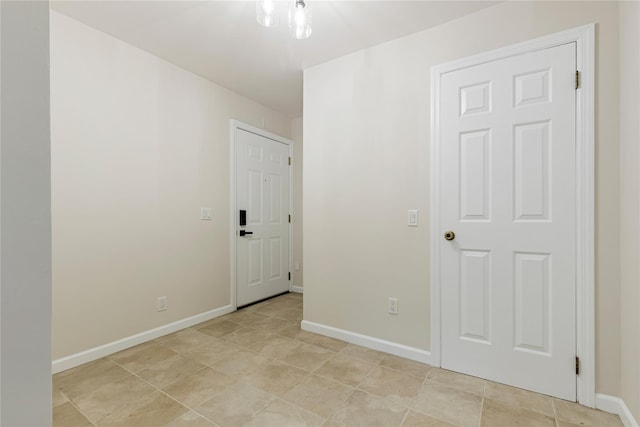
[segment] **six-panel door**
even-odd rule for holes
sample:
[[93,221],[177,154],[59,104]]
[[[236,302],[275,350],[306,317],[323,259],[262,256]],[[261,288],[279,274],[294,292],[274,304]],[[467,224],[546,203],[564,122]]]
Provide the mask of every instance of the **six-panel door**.
[[571,400],[576,398],[575,353],[576,184],[575,179],[575,42],[558,47],[499,60],[447,73],[442,77],[440,114],[441,134],[441,231],[454,230],[456,238],[448,242],[440,235],[441,260],[442,367]]
[[[241,227],[236,220],[237,280],[237,306],[242,306],[287,291],[289,287],[289,225],[288,221],[289,209],[289,149],[287,145],[254,133],[238,128],[236,132],[236,205],[238,210],[246,210],[246,226]],[[240,229],[250,234],[239,236]]]

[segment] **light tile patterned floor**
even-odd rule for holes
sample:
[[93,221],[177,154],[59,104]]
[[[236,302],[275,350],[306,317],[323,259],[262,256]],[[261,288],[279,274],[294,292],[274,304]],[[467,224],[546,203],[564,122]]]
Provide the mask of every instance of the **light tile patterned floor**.
[[243,426],[406,427],[496,427],[537,426],[563,427],[586,426],[598,427],[623,426],[618,417],[538,394],[443,370],[303,331],[299,327],[302,316],[302,295],[287,294],[53,376],[53,418],[55,427],[112,426],[231,427]]

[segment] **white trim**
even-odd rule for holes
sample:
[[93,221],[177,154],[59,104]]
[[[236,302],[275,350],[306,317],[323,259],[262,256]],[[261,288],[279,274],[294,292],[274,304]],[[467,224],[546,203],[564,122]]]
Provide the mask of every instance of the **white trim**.
[[[293,160],[293,141],[259,128],[247,124],[231,118],[230,123],[230,194],[231,198],[230,227],[230,278],[231,306],[237,308],[237,282],[236,271],[237,267],[236,250],[236,225],[237,219],[236,186],[236,174],[237,168],[236,161],[237,157],[236,142],[236,130],[239,129],[282,143],[288,146],[289,157]],[[293,168],[289,165],[289,213],[293,216]],[[293,245],[293,230],[292,223],[289,223],[289,250],[288,271],[291,273]],[[293,291],[292,283],[289,280],[289,290]]]
[[577,210],[576,281],[576,352],[580,359],[581,372],[577,381],[577,401],[592,408],[595,404],[595,261],[595,109],[594,104],[595,82],[595,24],[583,27],[580,35],[576,34],[577,54],[577,68],[580,72],[581,85],[576,98],[576,157]]
[[289,289],[291,293],[293,290],[292,272],[293,262],[293,240],[294,234],[293,221],[295,217],[296,212],[294,211],[293,194],[293,164],[295,160],[293,150],[294,144],[294,140],[288,140],[289,154],[290,162],[288,172],[289,170],[289,213],[290,217],[289,228],[289,266],[288,270],[289,274]]
[[576,273],[576,331],[577,354],[581,361],[581,373],[577,380],[577,399],[582,405],[593,407],[595,403],[595,353],[594,220],[595,211],[594,192],[595,173],[594,162],[594,119],[595,24],[590,24],[433,67],[431,71],[431,171],[431,276],[431,353],[432,365],[441,367],[441,344],[440,256],[439,236],[441,232],[440,221],[440,180],[439,149],[440,131],[439,127],[440,81],[443,74],[460,69],[513,56],[575,42],[577,49],[576,65],[581,74],[581,85],[576,98],[576,167],[577,199],[576,232],[577,236]]
[[303,294],[303,287],[301,286],[291,286],[291,292]]
[[640,427],[638,423],[635,419],[624,401],[620,398],[603,394],[595,394],[595,407],[600,410],[620,416],[621,420],[625,427]]
[[234,306],[229,305],[183,319],[103,345],[52,361],[52,374],[54,374],[101,358],[131,347],[198,324],[235,311]]
[[440,231],[440,162],[435,160],[440,158],[440,145],[435,142],[440,140],[439,113],[441,72],[433,66],[431,73],[431,145],[431,163],[430,234],[430,302],[431,314],[430,318],[431,356],[431,364],[436,367],[441,367],[441,315],[440,310],[441,306],[440,289],[440,243],[439,239]]
[[230,140],[230,214],[230,270],[230,286],[231,306],[237,308],[236,293],[236,260],[236,222],[238,219],[236,211],[237,211],[236,196],[236,152],[235,133],[238,123],[234,120],[230,120],[230,130],[229,134]]
[[301,328],[307,331],[327,336],[361,346],[419,362],[431,364],[431,353],[428,351],[373,337],[309,321],[303,320],[301,323]]

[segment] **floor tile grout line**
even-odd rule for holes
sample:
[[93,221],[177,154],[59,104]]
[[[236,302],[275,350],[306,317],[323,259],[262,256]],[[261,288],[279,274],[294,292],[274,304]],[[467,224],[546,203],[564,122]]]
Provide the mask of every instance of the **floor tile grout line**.
[[554,399],[551,399],[552,407],[554,415],[554,419],[555,421],[556,427],[559,427],[559,421],[558,419],[556,407]]
[[323,425],[328,419],[328,418],[302,407],[294,402],[285,399],[281,396],[275,395],[277,394],[270,393],[275,399],[273,400],[253,416],[252,416],[251,420],[243,424],[244,425],[248,424],[251,421],[277,401],[280,401],[287,404],[292,405],[302,411],[319,417],[323,419]]
[[[206,420],[210,422],[215,426],[220,426],[215,421],[209,418],[204,414],[195,409],[200,406],[204,403],[212,399],[220,394],[226,390],[230,387],[239,383],[240,382],[245,380],[244,375],[243,377],[226,386],[209,396],[201,402],[196,405],[191,406],[181,402],[177,399],[162,389],[158,388],[157,387],[157,391],[161,392],[172,400],[183,406],[187,408],[188,412],[194,412]],[[177,380],[166,386],[168,386],[173,384],[181,380]],[[203,370],[208,368],[213,370],[213,368],[206,366]],[[173,421],[181,417],[181,414],[180,417],[176,417]],[[266,390],[261,390],[264,391],[266,394]],[[145,379],[141,378],[143,381]]]
[[338,383],[339,384],[349,387],[353,389],[359,389],[359,385],[360,385],[362,381],[356,385],[355,386],[353,385],[341,382],[332,378],[327,377],[314,371],[314,372],[311,373],[323,379],[333,381]]
[[[181,406],[185,407],[189,411],[195,411],[195,409],[179,401],[175,398],[164,391],[162,388],[158,387],[142,377],[137,374],[137,373],[130,370],[114,361],[112,361],[123,369],[130,373],[132,375],[154,388],[154,391],[144,395],[135,400],[135,402],[154,393],[159,392],[170,398],[172,400],[176,402]],[[203,370],[208,368],[205,364],[204,367],[198,371],[194,372],[192,375],[197,373]],[[180,380],[180,379],[166,385],[169,386]],[[170,358],[172,359],[176,357]],[[176,417],[176,419],[180,417]]]
[[484,406],[484,402],[485,398],[484,395],[484,391],[483,394],[481,402],[480,412],[478,422],[478,427],[481,427],[483,414]]
[[[398,357],[400,356],[389,355],[388,356],[384,358],[379,362],[377,366],[378,366],[390,369],[395,371],[404,373],[412,377],[416,378],[420,378],[421,376],[414,375],[410,373],[406,370],[404,369],[400,369],[389,366],[387,366],[380,364],[389,356]],[[406,359],[407,361],[420,364],[425,366],[429,368],[423,380],[425,382],[432,369],[432,366],[428,364],[420,362],[418,362],[408,359]]]
[[200,412],[196,409],[192,409],[190,410],[194,412],[197,414],[202,417],[206,420],[214,424],[214,426],[218,426],[220,425],[209,418],[204,414]]
[[[159,390],[183,406],[187,408],[200,416],[204,418],[208,421],[214,424],[214,426],[219,427],[219,424],[213,420],[209,418],[203,413],[197,410],[197,407],[199,407],[206,402],[214,398],[225,391],[229,388],[246,380],[242,378],[227,386],[226,386],[221,389],[204,400],[193,407],[187,405],[179,401],[175,398],[162,390]],[[266,391],[260,390],[266,393]]]
[[[260,356],[274,360],[282,362],[290,366],[307,371],[308,372],[314,372],[299,366],[293,364],[289,362],[285,359],[268,355],[254,350],[250,347],[227,340],[222,341],[227,341],[232,343],[240,347],[245,350]],[[278,336],[292,340],[298,342],[299,344],[303,344],[312,345],[299,340],[294,339],[278,335]],[[321,348],[317,346],[313,346],[319,348],[325,351],[331,352],[335,354],[336,352],[326,349]]]
[[402,427],[408,416],[411,409],[409,408],[407,408],[403,418],[399,424],[398,427]]
[[183,331],[187,329],[190,329],[196,332],[198,332],[211,338],[218,340],[219,338],[209,335],[191,327],[188,327],[183,329],[156,339],[147,342],[152,342],[163,347],[173,351],[179,354],[185,355],[189,352],[194,351],[208,345],[213,344],[213,342],[205,342],[194,347],[184,351],[180,351],[175,349],[160,342],[156,340],[158,340]]
[[[352,387],[348,386],[352,389],[351,393],[342,401],[344,402],[348,401],[355,392],[358,391],[371,397],[385,401],[397,406],[402,406],[406,412],[405,416],[399,426],[401,426],[410,410],[414,410],[418,412],[436,419],[439,419],[432,416],[416,410],[411,405],[407,405],[399,401],[386,397],[379,396],[366,390],[364,390],[358,387]],[[341,408],[336,408],[332,413],[327,419],[328,420]],[[343,383],[338,383],[343,385]]]
[[54,385],[52,383],[52,388],[53,388],[61,394],[62,394],[66,401],[61,404],[54,406],[51,407],[54,408],[60,406],[65,403],[70,402],[71,400],[68,395]]
[[[294,402],[288,400],[283,397],[298,385],[307,377],[310,375],[313,375],[313,373],[305,370],[306,375],[298,380],[295,384],[286,391],[282,393],[282,397],[274,393],[261,389],[250,383],[251,386],[271,395],[273,395],[276,399],[274,400],[280,400],[287,403],[291,404],[307,412],[315,413],[304,408]],[[273,401],[260,411],[261,412],[273,403]],[[316,414],[324,418],[320,414]],[[254,417],[258,415],[256,414]]]
[[426,385],[427,381],[432,373],[433,367],[431,367],[428,371],[424,378],[422,382],[421,388],[422,388]]
[[[335,414],[337,412],[343,408],[340,407],[338,407],[334,409],[328,417],[326,417],[326,420],[324,424],[328,423],[332,418]],[[356,390],[357,389],[353,388],[350,393],[346,396],[342,402],[342,404],[344,404],[352,397]]]
[[[109,361],[113,363],[125,371],[132,376],[137,378],[151,386],[155,390],[140,397],[136,401],[153,393],[158,390],[158,388],[144,379],[140,377],[130,370],[120,364],[116,361],[105,357],[104,359]],[[94,425],[97,426],[100,421],[113,412],[112,411],[98,419],[95,423],[82,411],[80,409],[67,395],[63,393],[70,403],[90,422]],[[117,377],[113,382],[119,381],[125,378],[125,374],[120,377]],[[126,403],[117,406],[117,408],[124,406]]]
[[407,405],[401,402],[400,402],[388,397],[379,396],[374,393],[368,391],[363,389],[357,388],[355,388],[354,391],[359,391],[370,396],[372,396],[378,399],[381,399],[399,406],[402,406],[406,408],[404,409],[413,409],[412,405]]
[[268,403],[267,405],[251,416],[251,418],[246,422],[242,423],[242,426],[244,426],[251,422],[251,421],[266,409],[273,404],[273,402],[278,398],[276,397],[277,398],[273,400]]
[[[202,416],[202,414],[198,413],[195,409],[181,402],[163,390],[161,389],[156,390],[158,391],[177,403],[187,409],[187,413],[192,411]],[[183,413],[175,418],[168,422],[172,422],[185,415]],[[213,421],[206,418],[209,421]]]
[[[242,381],[246,381],[250,385],[266,393],[273,395],[281,400],[286,401],[275,394],[259,388],[252,384],[248,380],[247,375],[242,375],[239,379],[232,384],[225,387],[212,395],[208,397],[197,405],[195,405],[196,407],[211,399],[232,385],[238,383]],[[276,358],[266,355],[258,353],[246,347],[239,346],[255,354],[259,355],[268,359],[271,361],[276,361],[284,363],[288,366],[305,371],[307,375],[313,374],[313,372],[302,369],[294,366]],[[196,411],[196,409],[185,404],[174,398],[162,389],[158,388],[158,390],[166,394],[174,400],[184,406],[191,410],[196,412],[201,415],[204,416],[204,415]],[[205,369],[212,369],[216,371],[214,367],[204,364],[204,366],[199,372]],[[296,386],[301,382],[304,377],[303,377],[295,383],[288,391]],[[171,383],[164,387],[167,387],[181,380],[181,378]],[[214,421],[207,418],[208,421]]]
[[443,422],[460,427],[460,425],[459,424],[455,424],[450,421],[443,419],[438,416],[431,414],[428,413],[424,411],[419,410],[412,406],[409,407],[410,410],[437,420]]
[[[165,385],[162,387],[167,387],[185,378],[195,374],[204,370],[208,368],[213,370],[213,368],[203,363],[199,362],[185,354],[178,353],[178,354],[158,363],[163,363],[181,357],[187,358],[194,362],[202,365],[202,368],[184,377],[179,378]],[[110,360],[114,363],[119,366],[123,369],[136,377],[146,383],[160,391],[162,391],[162,388],[155,385],[138,374],[138,373],[131,370],[120,364],[114,360]]]
[[185,414],[193,410],[193,409],[187,406],[180,402],[176,399],[159,388],[157,391],[163,394],[167,397],[186,409],[187,410],[185,413],[181,414],[170,420],[165,425],[176,420],[181,417]]
[[88,416],[65,394],[65,397],[67,397],[68,401],[86,420],[94,426],[97,426],[97,422],[95,422]]
[[[286,360],[268,355],[239,344],[228,341],[228,342],[238,346],[243,350],[247,351],[265,358],[270,359],[270,361],[276,361],[284,363],[287,365],[297,369],[300,369],[310,373],[314,372],[301,367],[294,365]],[[216,370],[213,365],[208,365],[204,363],[198,362],[209,368]],[[191,356],[185,355],[186,358]],[[196,359],[191,359],[194,360]]]

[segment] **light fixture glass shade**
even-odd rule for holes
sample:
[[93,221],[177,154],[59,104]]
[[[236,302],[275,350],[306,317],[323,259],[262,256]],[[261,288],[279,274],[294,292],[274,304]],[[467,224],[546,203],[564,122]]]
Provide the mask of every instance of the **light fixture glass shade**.
[[256,18],[258,23],[266,27],[272,28],[277,26],[279,22],[279,16],[277,12],[276,4],[276,0],[258,0],[256,4]]
[[293,0],[290,2],[289,15],[289,27],[291,35],[297,39],[304,39],[309,37],[312,33],[311,22],[311,10],[305,3],[303,0]]

